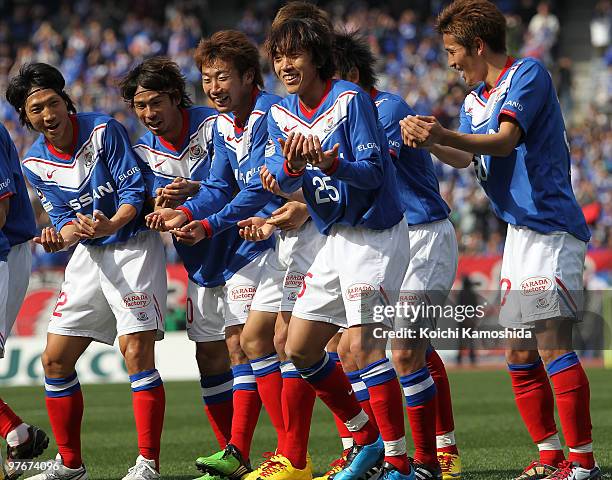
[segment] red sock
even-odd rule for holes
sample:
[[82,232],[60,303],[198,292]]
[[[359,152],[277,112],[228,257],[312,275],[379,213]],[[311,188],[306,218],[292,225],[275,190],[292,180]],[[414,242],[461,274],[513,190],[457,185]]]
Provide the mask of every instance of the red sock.
[[205,405],[205,411],[218,443],[221,449],[224,449],[229,442],[231,435],[231,429],[233,413],[233,396],[230,400],[217,404]]
[[278,369],[270,373],[263,376],[255,376],[257,387],[261,400],[276,431],[277,435],[277,450],[280,452],[285,441],[285,427],[282,408],[281,398],[283,387],[283,379],[281,375],[281,371]]
[[292,465],[298,469],[304,469],[306,466],[306,460],[309,436],[313,410],[316,397],[316,393],[310,384],[300,377],[291,377],[283,376],[282,401],[282,411],[286,433],[286,440],[282,450],[283,455],[290,460]]
[[[454,423],[450,386],[446,370],[443,362],[436,350],[432,348],[428,351],[427,358],[427,367],[436,386],[435,406],[436,414],[436,435],[442,435],[454,431],[455,428]],[[446,453],[458,453],[456,445],[451,445],[444,447]],[[455,451],[446,451],[450,448]]]
[[138,446],[140,455],[149,460],[155,460],[157,470],[159,470],[159,463],[161,436],[163,428],[165,409],[165,392],[163,384],[150,389],[137,391],[132,391],[132,400],[137,433],[138,437]]
[[[551,387],[542,362],[539,360],[533,364],[509,365],[509,370],[516,403],[520,414],[534,443],[538,443],[557,433],[557,429],[554,417],[554,400]],[[551,457],[563,456],[563,452],[554,450],[541,450],[540,455],[540,462],[549,464]]]
[[456,445],[448,445],[450,446],[441,447],[437,448],[437,452],[440,453],[444,453],[453,454],[457,455],[459,453]]
[[14,413],[7,403],[5,403],[0,397],[0,436],[5,439],[9,433],[23,423],[20,417]]
[[[566,443],[570,449],[590,444],[592,443],[591,433],[592,429],[590,414],[590,388],[587,376],[575,353],[571,352],[560,357],[549,364],[548,369],[554,388],[558,412]],[[577,453],[570,450],[567,460],[578,462],[583,468],[592,469],[594,465],[593,452]]]
[[420,463],[433,468],[438,468],[436,441],[436,412],[435,408],[436,386],[427,367],[423,366],[422,368],[412,373],[402,376],[400,380],[406,399],[406,407],[415,447],[415,460]]
[[220,374],[212,375],[202,375],[200,379],[200,383],[202,391],[202,396],[205,407],[205,411],[218,443],[221,449],[224,449],[230,440],[232,419],[233,415],[233,374],[231,370]]
[[[345,423],[355,419],[363,411],[356,398],[351,385],[341,366],[329,360],[327,354],[323,359],[311,367],[299,370],[301,374],[313,387],[318,397]],[[359,430],[351,432],[357,445],[366,445],[375,442],[380,434],[372,422],[368,421]]]
[[63,464],[69,468],[79,468],[82,464],[80,434],[83,411],[83,397],[80,389],[70,395],[59,397],[46,397],[46,405],[49,418],[55,439],[58,446],[58,450],[63,460]]
[[234,401],[234,415],[232,423],[231,438],[230,443],[236,447],[240,452],[245,460],[249,459],[252,440],[262,406],[262,402],[257,390],[238,389],[234,391],[233,399]]
[[407,406],[407,412],[415,448],[414,458],[418,462],[434,468],[438,465],[437,454],[435,429],[436,423],[435,416],[436,412],[435,407],[435,396],[423,404],[415,406]]
[[563,450],[539,450],[539,461],[544,464],[557,467],[556,466],[564,460],[566,459],[564,455]]
[[403,442],[404,453],[391,456],[385,453],[385,461],[395,466],[402,473],[407,475],[410,471],[410,467],[407,456],[405,452],[405,431],[403,417],[403,410],[402,395],[399,382],[395,376],[389,380],[377,385],[368,385],[368,382],[362,370],[362,377],[368,386],[368,390],[370,395],[370,404],[382,438],[386,442],[395,442],[399,441]]

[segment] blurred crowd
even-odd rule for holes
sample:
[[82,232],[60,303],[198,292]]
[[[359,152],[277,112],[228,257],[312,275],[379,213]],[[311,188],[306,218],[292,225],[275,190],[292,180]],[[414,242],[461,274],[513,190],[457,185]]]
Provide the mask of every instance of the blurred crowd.
[[[220,26],[229,26],[227,15],[215,22],[206,3],[198,0],[131,0],[129,13],[121,0],[49,0],[44,2],[0,2],[0,89],[4,92],[8,80],[24,62],[41,61],[58,66],[66,78],[69,92],[81,111],[103,111],[113,115],[124,124],[135,140],[143,131],[118,94],[117,82],[134,64],[149,56],[166,53],[179,64],[189,83],[189,89],[196,103],[205,103],[200,86],[200,75],[192,59],[193,50],[200,38]],[[446,67],[446,57],[434,28],[436,12],[446,3],[442,0],[411,0],[409,10],[399,0],[384,3],[340,0],[323,3],[337,28],[360,31],[368,40],[378,60],[378,88],[401,94],[418,113],[436,115],[445,126],[457,126],[459,109],[467,89],[456,73]],[[572,62],[566,58],[559,58],[557,52],[560,25],[554,3],[536,0],[497,0],[497,4],[508,17],[508,49],[513,56],[532,56],[542,59],[553,75],[568,124],[568,134],[572,149],[572,173],[575,192],[593,231],[590,248],[612,248],[612,131],[610,127],[609,90],[612,86],[607,75],[604,94],[597,97],[585,116],[586,121],[572,122]],[[436,162],[442,194],[453,210],[452,219],[457,229],[462,253],[473,255],[491,255],[501,253],[506,228],[493,214],[481,189],[476,183],[471,169],[457,171]],[[246,33],[261,46],[279,3],[274,1],[260,1],[236,10],[233,26]],[[610,0],[600,0],[590,26],[594,54],[609,74],[612,62],[610,43]],[[10,131],[19,151],[23,153],[36,136],[19,125],[16,115],[2,97],[0,101],[0,119]],[[284,94],[261,51],[267,89]],[[38,224],[43,225],[49,220],[38,206]],[[61,258],[47,260],[42,256],[38,262],[63,262]]]

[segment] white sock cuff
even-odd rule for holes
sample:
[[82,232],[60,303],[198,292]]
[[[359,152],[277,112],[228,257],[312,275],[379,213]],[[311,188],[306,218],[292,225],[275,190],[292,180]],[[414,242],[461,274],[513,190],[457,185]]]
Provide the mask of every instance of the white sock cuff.
[[451,431],[444,434],[438,435],[436,437],[436,445],[437,449],[439,449],[456,445],[455,436],[454,431]]
[[398,456],[406,454],[406,441],[405,437],[400,438],[400,439],[392,441],[384,441],[385,453],[386,456]]
[[9,446],[14,447],[20,445],[24,443],[28,440],[29,436],[29,432],[28,431],[29,425],[25,423],[21,423],[21,424],[7,434],[6,441]]
[[562,446],[560,442],[559,435],[555,434],[547,438],[537,444],[539,451],[560,450],[562,450]]
[[592,453],[593,451],[593,445],[594,444],[591,443],[580,446],[571,448],[570,446],[569,451],[569,452],[574,453]]
[[341,437],[342,447],[343,445],[343,451],[346,450],[350,449],[354,445],[354,441],[352,437]]
[[352,419],[348,420],[345,424],[347,428],[350,432],[355,432],[361,430],[366,424],[370,420],[367,414],[363,409]]

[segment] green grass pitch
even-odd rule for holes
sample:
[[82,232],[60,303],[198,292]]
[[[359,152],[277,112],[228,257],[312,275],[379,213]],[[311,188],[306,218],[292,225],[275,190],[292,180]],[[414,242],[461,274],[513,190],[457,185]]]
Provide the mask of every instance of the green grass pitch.
[[[457,440],[462,456],[466,480],[509,479],[537,455],[520,418],[513,402],[508,374],[502,371],[466,371],[450,371],[454,405]],[[101,480],[122,478],[137,456],[136,440],[129,385],[85,385],[83,389],[85,400],[85,411],[82,437],[84,457],[91,479]],[[195,382],[169,382],[165,384],[167,399],[165,426],[162,441],[162,479],[190,479],[199,476],[193,463],[197,456],[216,452],[216,443],[203,411],[199,383]],[[599,369],[590,369],[592,416],[596,457],[609,479],[612,465],[612,372]],[[337,456],[341,449],[330,413],[318,401],[311,430],[310,450],[317,472],[323,472],[330,461]],[[27,421],[44,427],[51,433],[44,405],[44,393],[41,387],[4,387],[0,395],[8,403]],[[274,449],[274,433],[266,414],[262,413],[253,443],[252,459],[257,464],[262,453]],[[46,453],[45,459],[55,455],[56,448],[53,441]],[[409,439],[409,453],[413,449]]]

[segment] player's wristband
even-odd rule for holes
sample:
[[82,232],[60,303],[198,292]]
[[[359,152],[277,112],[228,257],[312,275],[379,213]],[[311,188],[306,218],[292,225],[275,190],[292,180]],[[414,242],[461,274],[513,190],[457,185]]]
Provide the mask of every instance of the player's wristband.
[[207,219],[205,219],[200,221],[205,232],[205,238],[212,238],[213,234],[212,229],[212,227]]
[[193,221],[193,213],[187,208],[183,206],[179,206],[174,210],[177,210],[181,212],[187,217],[187,222],[185,223]]
[[305,166],[301,169],[296,171],[291,168],[288,163],[286,159],[284,160],[283,166],[285,173],[290,177],[297,177],[302,176],[304,172],[306,167]]

